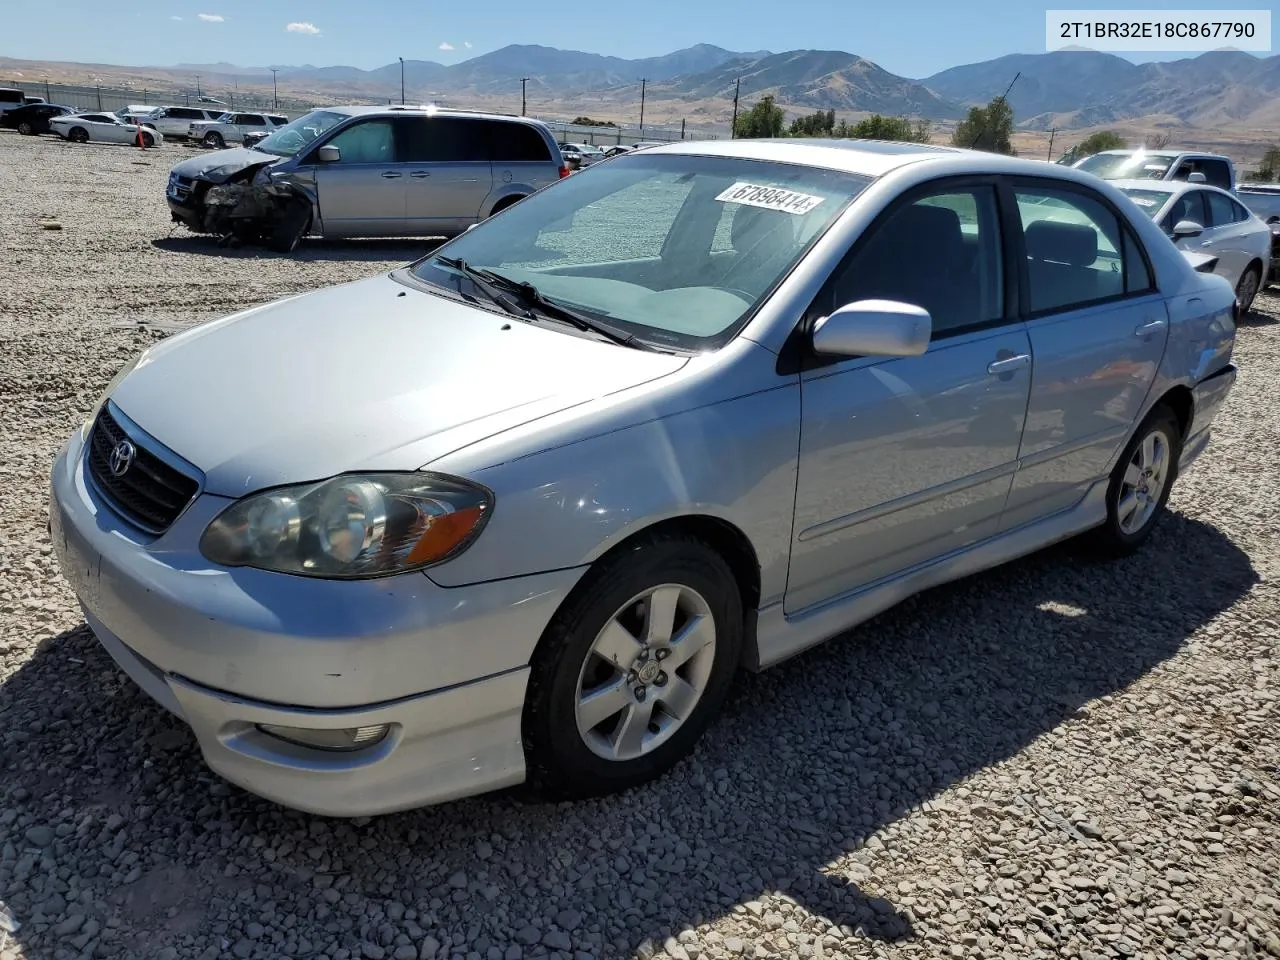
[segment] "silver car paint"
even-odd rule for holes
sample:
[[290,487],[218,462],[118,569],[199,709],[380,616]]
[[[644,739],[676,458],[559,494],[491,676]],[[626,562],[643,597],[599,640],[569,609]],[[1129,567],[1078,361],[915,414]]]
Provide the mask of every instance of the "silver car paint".
[[[841,217],[727,348],[690,359],[631,351],[519,324],[501,332],[502,319],[381,278],[300,297],[201,327],[156,346],[114,397],[145,430],[206,470],[206,490],[166,535],[144,543],[100,505],[84,483],[76,436],[55,465],[51,511],[64,568],[125,668],[140,654],[152,663],[217,770],[246,787],[304,809],[352,815],[447,799],[522,778],[518,715],[528,655],[555,608],[593,560],[628,536],[665,520],[695,518],[739,542],[760,567],[754,638],[745,655],[748,667],[768,666],[863,620],[916,591],[1018,556],[1101,522],[1107,476],[1122,444],[1154,403],[1171,394],[1191,408],[1184,464],[1204,450],[1210,422],[1232,384],[1233,290],[1220,277],[1197,274],[1158,229],[1135,209],[1128,220],[1150,252],[1161,296],[1081,312],[1082,342],[1035,321],[939,342],[922,357],[853,361],[805,374],[778,373],[777,353],[839,257],[885,205],[910,186],[975,169],[974,154],[940,149],[899,156],[812,145],[735,141],[650,148],[813,162],[880,176]],[[461,556],[428,572],[361,584],[317,583],[246,570],[211,570],[195,548],[199,530],[232,497],[276,483],[310,480],[348,469],[423,468],[469,476],[494,490],[497,506],[484,534]],[[290,755],[248,730],[256,722],[287,723],[300,706],[333,708],[318,724],[341,726],[372,713],[392,719],[421,750],[379,755],[377,776],[325,777],[340,761]],[[989,377],[987,363],[1029,345],[1064,355]],[[446,738],[417,708],[387,705],[397,695],[407,704],[456,702],[459,719]],[[980,170],[1034,178],[1043,164],[982,155]],[[1089,175],[1061,168],[1051,175],[1093,187],[1125,210],[1123,195]],[[1140,333],[1131,319],[1161,304],[1168,325]],[[1011,526],[1001,492],[1019,491],[1025,521]],[[384,798],[367,788],[380,775],[412,784]],[[461,742],[480,759],[473,775],[455,765]],[[1029,439],[1015,429],[1022,414],[1044,417]],[[560,385],[568,371],[593,378],[579,391]],[[911,469],[875,471],[880,461],[903,456]],[[1071,415],[1073,430],[1054,429],[1053,417]],[[1097,408],[1098,389],[1117,409]]]

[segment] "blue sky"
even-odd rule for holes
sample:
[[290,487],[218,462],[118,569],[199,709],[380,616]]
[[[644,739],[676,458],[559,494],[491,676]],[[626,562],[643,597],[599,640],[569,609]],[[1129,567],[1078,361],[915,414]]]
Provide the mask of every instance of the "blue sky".
[[[246,66],[301,64],[376,67],[403,57],[451,63],[513,43],[533,43],[632,58],[656,55],[704,41],[734,50],[840,49],[865,56],[893,73],[921,78],[947,67],[1016,52],[1044,52],[1045,5],[1016,0],[901,0],[889,3],[836,0],[695,0],[642,0],[636,4],[606,0],[469,0],[402,2],[380,0],[60,0],[51,8],[47,0],[6,0],[0,57],[154,65],[224,61]],[[1140,4],[1085,1],[1075,6],[1097,9],[1131,9]],[[1161,9],[1206,9],[1216,5],[1203,0],[1198,4],[1173,4]],[[1129,59],[1174,59],[1187,54]],[[1068,9],[1072,4],[1059,0],[1051,6]],[[1248,5],[1223,3],[1223,9]]]

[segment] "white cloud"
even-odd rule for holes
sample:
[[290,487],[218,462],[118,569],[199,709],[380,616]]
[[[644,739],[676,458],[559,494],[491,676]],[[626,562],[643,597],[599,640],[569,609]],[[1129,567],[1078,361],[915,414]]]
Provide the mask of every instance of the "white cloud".
[[464,41],[464,47],[467,49],[471,49],[473,44],[469,41]]
[[444,51],[452,51],[456,48],[453,45],[447,42],[442,42],[439,46],[439,50]]
[[286,25],[286,31],[296,33],[308,35],[318,35],[322,32],[315,25],[309,22],[292,22]]
[[183,19],[181,16],[175,15],[171,15],[170,19],[174,21],[180,21]]
[[224,15],[216,14],[199,13],[197,18],[203,21],[213,23],[221,23],[225,21]]

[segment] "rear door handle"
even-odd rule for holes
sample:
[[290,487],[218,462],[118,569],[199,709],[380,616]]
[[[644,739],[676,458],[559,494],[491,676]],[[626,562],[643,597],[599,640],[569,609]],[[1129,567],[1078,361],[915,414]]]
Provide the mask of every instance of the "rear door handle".
[[990,375],[999,375],[1012,372],[1030,364],[1032,357],[1028,354],[1020,354],[991,362],[986,369]]
[[392,179],[399,178],[403,175],[399,172],[393,171],[386,171],[381,174],[381,178],[388,179]]
[[426,171],[414,171],[409,175],[415,179],[424,179],[429,177],[430,173]]
[[1134,336],[1144,338],[1157,333],[1167,325],[1167,321],[1161,319],[1157,319],[1138,326],[1134,331]]

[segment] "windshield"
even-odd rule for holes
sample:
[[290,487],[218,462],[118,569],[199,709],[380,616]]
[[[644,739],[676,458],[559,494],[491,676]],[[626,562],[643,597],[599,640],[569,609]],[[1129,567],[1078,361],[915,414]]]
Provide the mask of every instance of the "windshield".
[[1146,179],[1159,180],[1164,178],[1173,162],[1176,158],[1176,154],[1157,154],[1138,151],[1134,153],[1114,154],[1104,153],[1092,155],[1079,163],[1077,167],[1103,179]]
[[[535,286],[545,297],[604,321],[651,344],[692,350],[713,349],[729,341],[754,308],[870,181],[864,177],[828,170],[771,162],[703,156],[639,154],[623,156],[533,194],[491,222],[484,222],[441,247],[438,254]],[[432,255],[413,266],[413,274],[425,283],[468,294],[472,283]]]
[[1147,190],[1135,188],[1120,188],[1122,192],[1127,196],[1150,218],[1154,219],[1167,201],[1170,195],[1168,191]]
[[315,110],[296,119],[277,129],[267,137],[253,145],[253,149],[281,157],[292,156],[310,144],[321,135],[338,124],[348,119],[348,115],[322,110]]

